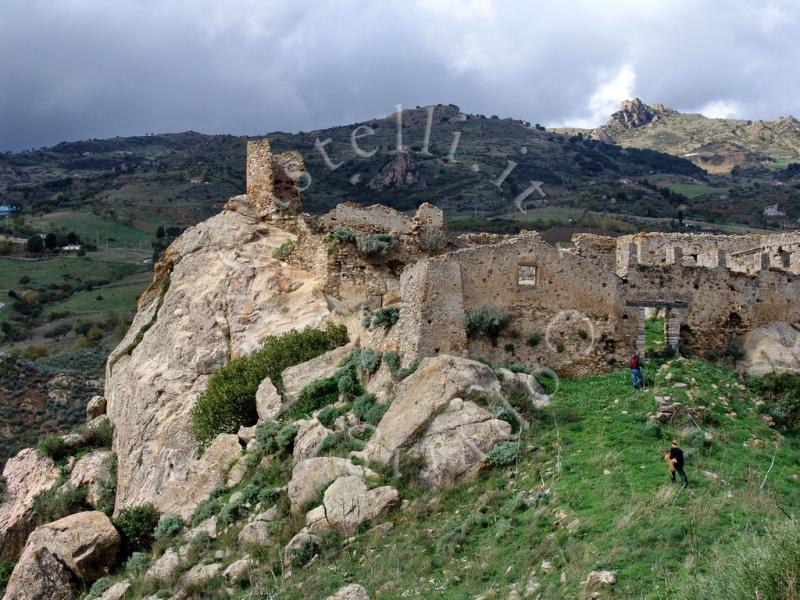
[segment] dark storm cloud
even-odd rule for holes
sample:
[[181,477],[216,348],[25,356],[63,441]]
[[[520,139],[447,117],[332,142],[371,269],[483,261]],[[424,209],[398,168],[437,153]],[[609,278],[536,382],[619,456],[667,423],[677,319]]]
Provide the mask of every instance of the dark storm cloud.
[[0,0],[0,149],[22,149],[76,139],[192,129],[212,133],[258,134],[273,130],[306,130],[388,114],[397,103],[409,106],[441,102],[459,104],[465,111],[511,116],[554,125],[598,125],[624,97],[632,96],[714,116],[771,117],[800,112],[800,85],[796,76],[800,42],[796,34],[800,9],[794,2],[667,0],[605,2],[569,0],[553,3],[434,0],[399,2],[355,0],[278,2],[241,0]]

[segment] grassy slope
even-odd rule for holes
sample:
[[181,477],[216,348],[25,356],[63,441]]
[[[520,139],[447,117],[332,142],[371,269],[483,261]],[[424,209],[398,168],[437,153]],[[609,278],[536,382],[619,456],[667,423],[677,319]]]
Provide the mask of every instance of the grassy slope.
[[[515,584],[521,593],[530,574],[537,571],[544,598],[582,597],[580,582],[592,569],[614,569],[619,575],[613,598],[670,598],[675,580],[713,567],[711,550],[747,532],[760,531],[770,519],[783,519],[778,505],[795,515],[800,506],[795,479],[800,448],[797,438],[788,436],[783,441],[759,419],[752,401],[730,373],[699,360],[674,362],[672,382],[686,380],[695,403],[712,406],[711,417],[699,425],[715,438],[706,449],[693,448],[696,439],[682,440],[686,422],[663,428],[662,439],[655,438],[646,427],[646,414],[654,409],[653,390],[632,394],[625,371],[562,383],[552,402],[525,436],[529,447],[516,467],[491,472],[471,486],[445,494],[431,512],[419,508],[397,513],[394,529],[386,534],[359,537],[347,550],[326,556],[313,567],[299,574],[286,592],[286,598],[321,598],[350,579],[364,584],[377,598],[416,597],[469,598],[494,589],[493,597],[506,598]],[[693,487],[686,491],[668,481],[667,472],[658,450],[667,447],[670,437],[679,438],[687,454],[687,472]],[[480,511],[488,517],[486,525],[472,528],[458,550],[446,550],[441,540],[451,521],[461,526]],[[549,499],[538,507],[521,511],[503,510],[518,492],[549,490]],[[537,567],[546,559],[558,566],[554,575],[544,575]],[[744,444],[755,434],[766,446],[752,449]],[[719,398],[725,398],[738,417],[733,420]],[[670,388],[676,398],[685,398],[687,391]],[[720,480],[710,481],[701,471],[714,472]],[[389,591],[377,592],[390,581],[397,584]],[[775,464],[761,488],[774,453]],[[656,381],[665,385],[665,371],[660,371]],[[564,526],[578,519],[573,532]],[[650,365],[650,381],[656,372]]]

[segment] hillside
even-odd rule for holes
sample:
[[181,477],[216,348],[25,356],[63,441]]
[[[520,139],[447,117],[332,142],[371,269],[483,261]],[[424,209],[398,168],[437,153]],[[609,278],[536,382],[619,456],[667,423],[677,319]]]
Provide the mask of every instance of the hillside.
[[800,121],[791,116],[782,117],[773,121],[709,118],[699,114],[682,113],[659,104],[647,105],[637,98],[623,102],[620,110],[612,114],[607,123],[593,130],[562,130],[570,134],[581,131],[595,139],[612,142],[627,148],[646,148],[687,158],[710,173],[727,173],[736,166],[747,165],[765,165],[780,168],[791,162],[797,162],[800,155]]

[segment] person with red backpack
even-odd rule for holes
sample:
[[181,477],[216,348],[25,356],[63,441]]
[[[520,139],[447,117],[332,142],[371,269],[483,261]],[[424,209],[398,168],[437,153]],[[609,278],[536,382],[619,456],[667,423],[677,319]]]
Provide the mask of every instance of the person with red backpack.
[[634,355],[629,360],[629,366],[631,370],[632,381],[633,389],[635,390],[643,388],[644,384],[643,367],[644,366],[642,361],[638,355]]

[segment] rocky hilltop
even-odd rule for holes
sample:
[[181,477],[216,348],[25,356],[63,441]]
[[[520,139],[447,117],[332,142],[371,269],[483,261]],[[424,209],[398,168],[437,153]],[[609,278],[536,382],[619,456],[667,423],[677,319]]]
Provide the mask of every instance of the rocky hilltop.
[[[617,239],[578,235],[570,252],[552,247],[535,234],[446,236],[442,211],[425,203],[411,216],[380,205],[341,204],[323,216],[304,215],[298,188],[304,165],[297,152],[273,153],[266,139],[248,143],[247,193],[230,199],[220,214],[187,230],[167,249],[127,334],[106,362],[105,393],[89,402],[85,425],[70,435],[48,438],[7,461],[0,508],[0,559],[13,566],[3,600],[95,598],[267,598],[276,596],[364,600],[369,592],[351,575],[389,546],[371,549],[344,575],[344,562],[330,565],[338,591],[313,579],[319,557],[393,534],[392,514],[413,533],[415,525],[445,509],[456,519],[466,496],[479,507],[468,518],[425,528],[415,543],[433,545],[442,556],[452,556],[483,530],[492,531],[494,552],[512,532],[552,528],[569,545],[582,533],[582,521],[554,503],[554,489],[574,472],[562,459],[561,425],[573,436],[579,433],[576,407],[562,407],[543,418],[560,375],[607,377],[592,386],[610,407],[628,356],[646,351],[646,309],[660,311],[667,353],[679,346],[705,353],[726,351],[732,339],[748,333],[746,367],[756,373],[767,364],[794,371],[800,337],[790,324],[800,317],[800,242],[796,234],[733,237],[642,234]],[[651,429],[699,421],[734,437],[742,431],[722,429],[720,413],[754,433],[747,447],[777,443],[776,424],[752,414],[752,399],[729,374],[714,374],[718,400],[700,403],[695,364],[681,358],[657,371],[658,397],[625,406]],[[542,537],[536,556],[548,557],[515,573],[504,590],[515,595],[598,594],[617,584],[617,571],[593,560],[555,574],[556,533]],[[398,553],[377,576],[376,597],[394,597],[403,566]],[[719,438],[691,428],[679,435],[701,446]],[[782,457],[776,470],[782,481],[790,476],[792,457]],[[500,573],[475,574],[475,581],[497,585]],[[452,586],[473,578],[461,564]],[[613,422],[583,398],[596,418]],[[436,581],[422,595],[435,595]]]
[[[593,130],[581,130],[594,139],[632,148],[647,148],[686,158],[712,173],[727,173],[736,165],[755,165],[777,161],[795,160],[800,150],[800,121],[789,115],[772,121],[708,118],[700,114],[682,113],[661,104],[648,105],[638,98],[623,101],[619,111],[612,114],[607,123]],[[571,134],[580,130],[568,129]]]

